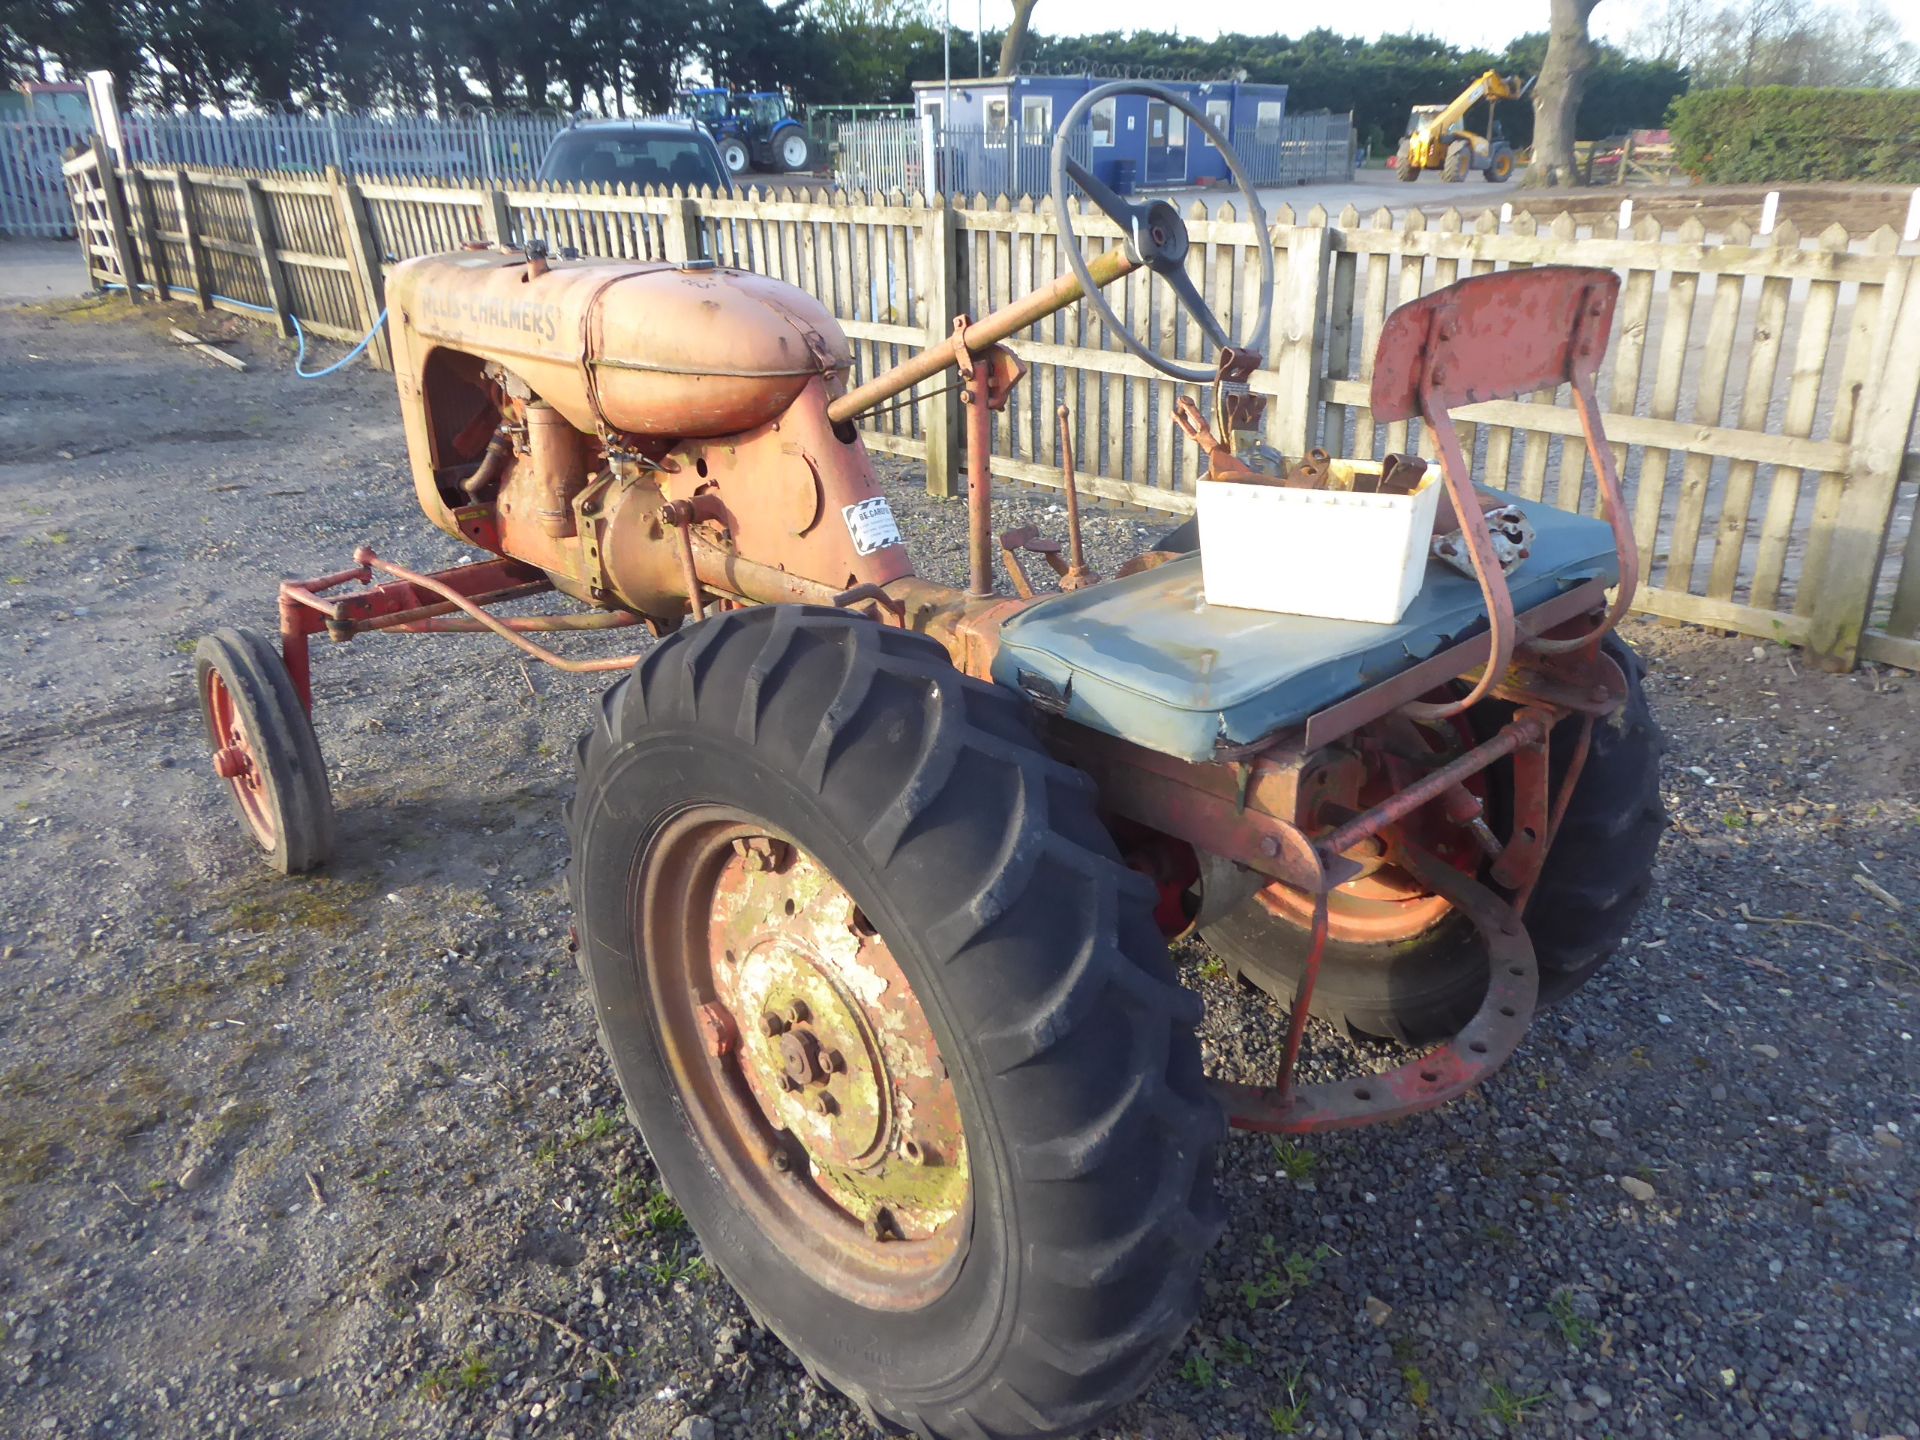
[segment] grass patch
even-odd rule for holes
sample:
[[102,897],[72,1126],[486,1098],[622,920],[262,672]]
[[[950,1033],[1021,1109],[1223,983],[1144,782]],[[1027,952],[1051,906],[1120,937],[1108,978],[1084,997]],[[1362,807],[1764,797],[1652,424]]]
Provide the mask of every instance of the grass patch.
[[1418,1366],[1410,1363],[1401,1366],[1399,1373],[1406,1388],[1409,1401],[1419,1410],[1425,1411],[1430,1405],[1432,1396],[1430,1383]]
[[419,1384],[420,1391],[430,1401],[439,1402],[457,1395],[471,1395],[487,1388],[494,1382],[495,1374],[492,1358],[476,1348],[468,1351],[460,1360],[437,1367],[424,1373]]
[[326,878],[307,878],[296,882],[255,877],[241,883],[223,897],[230,911],[222,930],[259,934],[296,930],[335,933],[361,928],[365,921],[358,905],[372,893],[369,885]]
[[1336,1252],[1326,1245],[1317,1246],[1311,1253],[1295,1251],[1280,1259],[1277,1245],[1272,1236],[1262,1236],[1262,1252],[1273,1265],[1256,1279],[1242,1282],[1240,1288],[1243,1301],[1250,1310],[1271,1302],[1285,1303],[1313,1282],[1321,1263]]
[[1191,1353],[1179,1373],[1181,1379],[1194,1389],[1205,1390],[1214,1388],[1220,1383],[1213,1360],[1203,1352],[1197,1350]]
[[1298,1184],[1311,1180],[1317,1165],[1317,1156],[1292,1139],[1276,1137],[1271,1140],[1272,1151],[1281,1174],[1291,1182]]
[[651,1187],[636,1177],[628,1176],[616,1182],[609,1193],[616,1210],[615,1231],[620,1238],[627,1239],[643,1233],[662,1235],[679,1234],[688,1228],[684,1213],[675,1201],[662,1189]]
[[1302,1384],[1304,1366],[1295,1365],[1283,1381],[1284,1399],[1268,1406],[1266,1414],[1269,1426],[1275,1434],[1285,1436],[1297,1435],[1304,1425],[1309,1397]]
[[1547,1303],[1547,1313],[1569,1350],[1580,1351],[1593,1334],[1593,1324],[1576,1313],[1571,1290],[1562,1289],[1554,1292]]
[[1488,1397],[1483,1409],[1483,1414],[1497,1421],[1507,1429],[1517,1429],[1545,1400],[1545,1392],[1522,1394],[1514,1391],[1500,1381],[1492,1381],[1488,1387]]

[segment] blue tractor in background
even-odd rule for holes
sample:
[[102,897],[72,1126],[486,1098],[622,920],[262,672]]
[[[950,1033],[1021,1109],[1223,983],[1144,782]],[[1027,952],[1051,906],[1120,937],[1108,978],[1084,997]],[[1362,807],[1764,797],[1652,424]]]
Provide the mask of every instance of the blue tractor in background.
[[730,173],[737,176],[750,169],[779,173],[793,173],[812,169],[815,147],[805,128],[791,114],[785,97],[778,92],[754,92],[737,96],[724,87],[707,87],[679,92],[678,111],[702,125],[711,134]]

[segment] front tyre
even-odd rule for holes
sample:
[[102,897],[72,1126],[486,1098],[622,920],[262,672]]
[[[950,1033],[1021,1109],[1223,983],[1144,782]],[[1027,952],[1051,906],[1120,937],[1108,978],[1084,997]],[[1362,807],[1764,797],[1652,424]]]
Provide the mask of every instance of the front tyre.
[[1151,916],[1151,889],[1121,864],[1083,777],[1043,752],[1016,697],[958,674],[934,642],[835,611],[780,605],[721,615],[673,635],[607,695],[582,748],[570,870],[584,968],[605,1044],[633,1117],[704,1248],[758,1316],[818,1374],[874,1415],[928,1436],[1069,1434],[1133,1396],[1182,1336],[1196,1310],[1198,1268],[1221,1223],[1211,1172],[1224,1121],[1204,1089],[1196,1039],[1197,1000],[1179,987]]
[[812,168],[813,149],[808,134],[797,128],[791,128],[776,138],[775,147],[782,169],[789,173],[804,172]]
[[333,852],[335,816],[326,770],[313,727],[277,649],[258,633],[242,628],[226,628],[202,638],[195,648],[196,685],[215,773],[225,781],[237,816],[269,864],[282,874],[301,874],[322,865]]
[[1410,143],[1403,140],[1397,152],[1398,164],[1396,168],[1396,178],[1399,182],[1410,183],[1417,181],[1420,170],[1412,163]]
[[730,175],[737,177],[745,173],[750,163],[749,149],[745,142],[737,138],[730,137],[721,141],[719,148],[722,159]]

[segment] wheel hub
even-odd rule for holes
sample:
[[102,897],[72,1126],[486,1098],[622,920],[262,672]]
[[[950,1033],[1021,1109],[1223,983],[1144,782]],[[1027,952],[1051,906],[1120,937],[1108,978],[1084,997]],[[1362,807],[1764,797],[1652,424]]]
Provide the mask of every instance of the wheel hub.
[[705,804],[681,812],[651,840],[639,867],[634,917],[679,1104],[711,1167],[774,1245],[818,1282],[869,1307],[905,1310],[925,1305],[951,1285],[970,1236],[970,1167],[959,1102],[926,1013],[888,943],[822,863],[745,812]]
[[965,1202],[967,1171],[957,1108],[928,1021],[887,947],[845,892],[811,857],[778,842],[737,844],[715,887],[710,921],[716,1001],[739,1026],[738,1070],[767,1124],[800,1143],[813,1181],[876,1240],[926,1239],[956,1218]]

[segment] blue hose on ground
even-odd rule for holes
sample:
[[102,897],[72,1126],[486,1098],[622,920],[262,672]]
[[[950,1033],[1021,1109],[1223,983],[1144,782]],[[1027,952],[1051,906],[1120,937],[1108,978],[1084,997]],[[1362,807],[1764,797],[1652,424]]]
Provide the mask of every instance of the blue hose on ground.
[[[364,352],[387,319],[387,311],[383,308],[369,332],[341,359],[317,371],[308,371],[302,368],[306,357],[307,336],[297,316],[288,316],[294,328],[298,345],[294,373],[301,379],[324,378],[344,368]],[[246,310],[269,316],[277,314],[272,308],[219,295],[209,295],[211,299]],[[175,297],[183,293],[188,298],[197,298],[197,292],[169,285],[168,289]],[[116,282],[108,282],[104,289],[125,291],[127,286]],[[142,281],[139,288],[154,292],[157,287]]]

